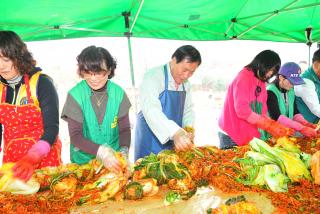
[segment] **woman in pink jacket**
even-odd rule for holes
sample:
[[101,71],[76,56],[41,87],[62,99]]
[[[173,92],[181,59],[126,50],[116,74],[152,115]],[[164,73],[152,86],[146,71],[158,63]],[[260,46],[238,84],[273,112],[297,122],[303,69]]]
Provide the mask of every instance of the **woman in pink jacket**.
[[269,50],[265,50],[256,55],[252,62],[243,68],[229,86],[221,116],[219,119],[219,125],[222,131],[218,133],[220,141],[220,149],[226,149],[235,146],[240,146],[248,144],[253,137],[265,139],[261,133],[259,129],[267,131],[274,137],[278,137],[292,134],[293,130],[282,125],[271,119],[267,115],[267,99],[266,82],[272,77],[278,73],[281,63],[279,55],[273,51]]

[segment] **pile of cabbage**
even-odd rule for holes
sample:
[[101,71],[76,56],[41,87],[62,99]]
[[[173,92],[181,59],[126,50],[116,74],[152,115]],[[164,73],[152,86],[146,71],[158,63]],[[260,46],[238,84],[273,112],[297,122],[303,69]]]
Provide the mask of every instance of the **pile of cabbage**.
[[40,188],[40,184],[33,177],[27,182],[25,182],[21,180],[14,177],[13,174],[12,168],[14,165],[14,163],[6,163],[1,166],[0,171],[0,192],[10,192],[14,194],[24,194],[24,195],[36,193]]
[[292,138],[283,137],[277,140],[277,144],[273,147],[269,146],[266,142],[256,138],[252,139],[249,144],[251,148],[251,151],[246,152],[243,158],[236,158],[234,161],[240,164],[241,172],[236,180],[246,185],[257,185],[265,187],[274,192],[288,192],[288,183],[298,182],[302,179],[312,180],[310,173],[310,165],[311,155],[303,152],[295,144]]
[[[154,179],[157,185],[167,184],[168,188],[175,193],[170,194],[165,198],[169,198],[168,202],[171,202],[181,197],[181,199],[187,199],[191,197],[195,194],[197,186],[193,180],[189,172],[188,168],[179,162],[179,157],[174,151],[170,150],[164,150],[156,155],[152,153],[148,156],[137,160],[135,164],[134,171],[132,179],[135,183],[134,187],[128,184],[127,189],[133,187],[137,190],[133,192],[139,193],[136,183],[140,183],[145,179]],[[137,193],[135,197],[132,195],[127,199],[139,199],[138,195],[142,195]]]

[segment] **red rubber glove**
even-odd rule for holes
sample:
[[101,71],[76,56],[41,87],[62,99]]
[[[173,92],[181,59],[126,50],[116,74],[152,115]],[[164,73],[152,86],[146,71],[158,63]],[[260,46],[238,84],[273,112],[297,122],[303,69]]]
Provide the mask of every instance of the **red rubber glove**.
[[44,157],[46,157],[50,150],[50,144],[45,141],[41,140],[37,142],[39,143],[34,144],[25,156],[15,164],[13,168],[12,168],[14,176],[26,182],[27,181],[31,178],[34,171],[38,166],[38,165]]
[[317,136],[317,131],[314,129],[307,126],[304,126],[300,131],[300,133],[307,137],[312,138],[318,137]]
[[42,159],[40,156],[34,155],[26,154],[22,159],[17,162],[13,168],[14,176],[26,182],[27,181],[31,178],[34,171],[38,166]]
[[290,128],[286,127],[278,122],[277,122],[274,120],[265,116],[262,116],[256,123],[257,127],[264,130],[268,132],[275,138],[279,138],[285,136],[289,136],[294,134],[294,130]]
[[317,127],[317,125],[309,122],[306,120],[305,119],[302,114],[296,114],[295,116],[294,114],[293,120],[300,123],[301,124],[305,126],[309,127],[313,129],[316,129]]

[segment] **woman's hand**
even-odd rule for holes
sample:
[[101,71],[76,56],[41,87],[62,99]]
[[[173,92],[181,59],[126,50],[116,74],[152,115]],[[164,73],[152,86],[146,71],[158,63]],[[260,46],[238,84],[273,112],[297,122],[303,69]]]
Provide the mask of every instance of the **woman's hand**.
[[98,150],[96,157],[96,158],[102,162],[105,167],[106,168],[111,171],[116,173],[120,173],[122,169],[119,160],[117,159],[115,155],[115,151],[111,148],[103,145],[101,145]]

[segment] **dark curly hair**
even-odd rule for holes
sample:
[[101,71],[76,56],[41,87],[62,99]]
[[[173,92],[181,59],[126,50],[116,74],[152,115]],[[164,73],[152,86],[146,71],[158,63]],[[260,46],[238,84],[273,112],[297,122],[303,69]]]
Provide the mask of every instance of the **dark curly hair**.
[[108,76],[109,80],[110,79],[114,76],[114,72],[116,68],[117,64],[115,60],[111,55],[105,48],[93,46],[89,46],[83,50],[82,51],[77,57],[78,65],[78,74],[82,77],[83,77],[83,73],[93,72],[94,73],[98,73],[106,69],[111,72]]
[[0,31],[0,52],[3,56],[8,58],[12,60],[13,64],[18,71],[22,74],[30,73],[34,68],[36,64],[36,62],[33,58],[32,54],[28,51],[27,46],[15,32],[11,31]]

